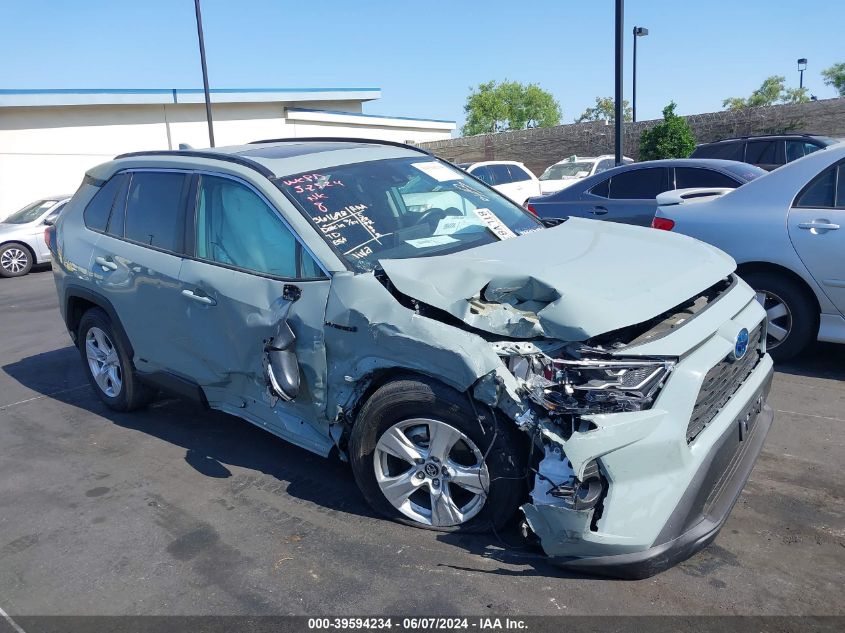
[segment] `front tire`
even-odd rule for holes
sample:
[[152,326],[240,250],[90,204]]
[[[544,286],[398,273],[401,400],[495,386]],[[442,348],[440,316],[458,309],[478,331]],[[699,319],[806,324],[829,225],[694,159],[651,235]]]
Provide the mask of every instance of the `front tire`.
[[29,273],[34,263],[32,254],[26,246],[18,243],[11,243],[0,246],[0,276],[9,278],[23,276]]
[[790,278],[770,272],[763,271],[749,273],[741,276],[756,292],[758,301],[766,309],[768,326],[767,349],[775,361],[783,361],[793,358],[809,346],[817,337],[819,316],[813,299],[805,288]]
[[477,405],[478,418],[467,396],[431,380],[396,380],[378,389],[366,403],[360,412],[350,438],[349,453],[355,479],[368,503],[380,514],[409,525],[442,531],[480,532],[501,528],[513,515],[525,490],[525,456],[528,444],[503,420],[496,420],[487,407]]
[[117,411],[131,411],[142,407],[149,403],[155,395],[155,390],[140,382],[135,374],[130,355],[116,333],[115,328],[107,314],[101,308],[90,308],[81,318],[78,331],[77,343],[89,382],[100,400],[110,408]]

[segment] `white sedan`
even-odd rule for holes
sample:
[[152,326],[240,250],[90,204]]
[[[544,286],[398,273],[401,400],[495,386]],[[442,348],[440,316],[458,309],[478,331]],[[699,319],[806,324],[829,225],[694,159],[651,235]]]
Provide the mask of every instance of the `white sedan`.
[[[541,191],[544,195],[559,191],[571,185],[579,180],[608,170],[615,167],[615,157],[611,155],[602,155],[594,157],[580,157],[573,155],[566,159],[554,164],[547,168],[539,178]],[[631,158],[623,157],[623,164],[629,164],[635,162]]]
[[689,235],[714,245],[731,255],[737,262],[739,275],[756,290],[758,299],[768,313],[767,346],[774,359],[783,360],[796,355],[814,340],[845,343],[845,143],[838,143],[790,163],[735,190],[683,189],[667,192],[657,197],[658,207],[652,226]]
[[489,185],[518,204],[523,206],[529,198],[541,195],[540,183],[536,175],[522,163],[511,161],[485,161],[483,162],[458,164],[457,166]]

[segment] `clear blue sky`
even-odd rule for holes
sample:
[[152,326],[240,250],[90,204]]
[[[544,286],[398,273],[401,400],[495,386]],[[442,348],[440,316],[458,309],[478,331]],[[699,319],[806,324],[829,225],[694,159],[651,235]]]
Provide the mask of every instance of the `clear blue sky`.
[[[463,107],[469,88],[491,78],[536,82],[555,95],[568,123],[599,96],[613,95],[613,0],[481,0],[363,1],[203,0],[203,14],[211,87],[380,87],[383,99],[364,106],[367,113],[463,120]],[[626,98],[630,98],[631,30],[634,24],[649,27],[650,35],[639,44],[638,119],[656,118],[665,104],[674,98],[681,114],[719,110],[725,96],[746,96],[770,74],[786,75],[788,84],[798,85],[797,57],[810,59],[804,83],[819,99],[835,96],[833,89],[822,84],[820,70],[845,59],[845,2],[830,0],[627,0],[626,5]],[[0,88],[176,88],[202,86],[192,0],[0,0]]]

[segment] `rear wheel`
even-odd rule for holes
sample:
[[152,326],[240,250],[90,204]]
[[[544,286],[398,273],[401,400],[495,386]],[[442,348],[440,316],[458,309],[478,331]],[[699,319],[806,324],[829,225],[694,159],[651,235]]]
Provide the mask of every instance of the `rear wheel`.
[[816,337],[818,329],[818,315],[814,301],[807,290],[790,278],[766,271],[743,274],[743,279],[755,290],[757,299],[766,311],[768,335],[766,343],[767,349],[775,360],[780,361],[788,360],[803,351]]
[[370,505],[381,514],[410,525],[445,531],[483,531],[503,526],[512,516],[524,491],[523,441],[509,429],[503,428],[485,407],[478,406],[478,418],[466,396],[433,381],[419,380],[402,380],[388,384],[376,391],[361,410],[350,439],[350,457],[356,481]]
[[10,243],[0,247],[0,276],[7,277],[16,277],[25,275],[31,270],[33,263],[33,259],[32,255],[27,247],[21,244],[15,243]]
[[129,353],[116,334],[114,326],[106,313],[101,308],[93,308],[84,313],[80,321],[77,340],[79,349],[89,381],[98,397],[109,407],[118,411],[130,411],[144,406],[150,402],[156,391],[140,382],[136,376]]

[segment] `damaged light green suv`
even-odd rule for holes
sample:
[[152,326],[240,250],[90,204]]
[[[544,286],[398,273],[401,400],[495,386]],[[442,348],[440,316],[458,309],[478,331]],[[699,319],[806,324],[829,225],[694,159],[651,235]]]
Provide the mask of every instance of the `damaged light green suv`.
[[734,275],[734,261],[720,251],[682,235],[574,218],[550,229],[483,183],[417,148],[385,142],[342,139],[293,139],[213,150],[136,153],[92,168],[54,228],[50,241],[61,309],[95,391],[106,404],[119,411],[141,407],[161,388],[245,419],[310,451],[347,457],[362,493],[377,511],[403,522],[445,530],[499,529],[520,509],[543,549],[554,561],[571,568],[620,576],[649,576],[710,543],[726,519],[756,460],[773,417],[765,403],[773,367],[765,351],[765,314],[751,289]]

